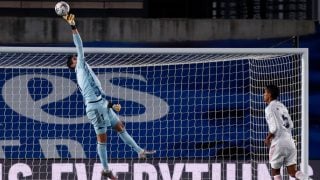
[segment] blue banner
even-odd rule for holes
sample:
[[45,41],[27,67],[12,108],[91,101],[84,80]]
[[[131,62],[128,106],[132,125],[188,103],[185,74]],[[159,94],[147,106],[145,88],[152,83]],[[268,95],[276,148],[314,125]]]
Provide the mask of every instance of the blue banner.
[[[122,68],[98,68],[94,69],[106,93],[105,99],[120,103],[123,107],[119,114],[120,118],[125,124],[127,130],[142,148],[158,150],[155,157],[163,158],[178,157],[184,158],[199,157],[211,157],[246,159],[250,152],[249,123],[249,83],[247,67],[248,63],[241,61],[191,64]],[[1,68],[0,73],[0,87],[1,92],[0,101],[1,127],[0,140],[2,144],[3,152],[0,151],[0,158],[96,158],[96,135],[85,114],[85,108],[81,94],[77,87],[75,73],[63,68]],[[113,129],[109,127],[107,131],[108,137],[108,150],[111,157],[118,158],[137,157],[136,153],[129,147],[124,144]],[[226,155],[225,151],[238,152],[237,156],[231,152]]]

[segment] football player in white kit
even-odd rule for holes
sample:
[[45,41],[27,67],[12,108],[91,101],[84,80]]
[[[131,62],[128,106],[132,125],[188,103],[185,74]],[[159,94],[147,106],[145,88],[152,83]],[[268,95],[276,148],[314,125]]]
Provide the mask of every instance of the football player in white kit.
[[286,107],[286,106],[279,101],[277,99],[279,95],[279,88],[274,85],[269,85],[265,87],[263,96],[264,100],[268,105],[265,109],[265,113],[266,119],[268,126],[269,131],[267,136],[264,142],[269,148],[269,161],[271,165],[272,171],[272,175],[275,180],[281,180],[280,169],[283,165],[287,167],[288,174],[292,177],[299,179],[304,179],[305,175],[301,171],[297,171],[297,151],[296,146],[292,137],[291,131],[293,127],[293,123]]

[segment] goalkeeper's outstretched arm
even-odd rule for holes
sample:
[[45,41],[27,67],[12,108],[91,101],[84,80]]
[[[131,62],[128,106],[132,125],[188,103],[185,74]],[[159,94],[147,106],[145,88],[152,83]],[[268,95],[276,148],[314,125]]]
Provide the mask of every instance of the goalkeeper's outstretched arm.
[[84,65],[84,56],[83,45],[82,40],[78,31],[76,27],[75,19],[75,15],[73,14],[69,14],[65,16],[63,16],[63,17],[70,26],[72,30],[73,36],[73,40],[77,50],[77,55],[78,63],[76,63],[80,65]]

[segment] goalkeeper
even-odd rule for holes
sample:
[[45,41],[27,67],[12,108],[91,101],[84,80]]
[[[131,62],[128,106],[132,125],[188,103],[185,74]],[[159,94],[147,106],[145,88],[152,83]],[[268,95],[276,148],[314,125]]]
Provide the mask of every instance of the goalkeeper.
[[99,157],[104,169],[102,172],[102,176],[107,177],[111,179],[117,179],[117,177],[109,170],[107,156],[106,144],[107,140],[107,136],[106,131],[108,127],[112,126],[118,133],[118,134],[123,141],[134,149],[138,154],[139,158],[146,158],[147,155],[154,154],[156,151],[147,151],[141,148],[126,131],[123,124],[113,110],[119,112],[121,108],[121,104],[113,104],[104,99],[102,96],[104,92],[101,87],[101,83],[100,82],[90,67],[85,61],[82,41],[78,31],[75,24],[75,17],[72,13],[63,17],[71,27],[73,36],[73,40],[76,47],[77,52],[77,56],[71,56],[68,58],[67,65],[70,69],[75,70],[76,74],[77,83],[80,90],[84,98],[85,103],[86,107],[86,112],[87,116],[94,128],[97,135],[97,150]]

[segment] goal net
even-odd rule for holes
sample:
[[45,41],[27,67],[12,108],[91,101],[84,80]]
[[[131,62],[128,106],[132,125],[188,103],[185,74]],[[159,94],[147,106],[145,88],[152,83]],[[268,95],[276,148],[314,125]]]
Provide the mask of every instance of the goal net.
[[[97,48],[85,48],[86,61],[93,69],[99,79],[106,94],[105,99],[122,104],[122,109],[118,115],[125,125],[128,132],[142,148],[156,150],[157,154],[145,160],[139,159],[136,153],[120,139],[116,132],[111,128],[107,129],[108,139],[107,149],[111,169],[118,174],[119,179],[149,180],[208,179],[244,179],[271,179],[268,161],[268,149],[263,143],[268,131],[264,113],[263,90],[267,84],[277,84],[281,91],[280,99],[288,108],[294,123],[293,135],[298,147],[298,165],[305,171],[308,164],[308,55],[306,49],[175,49],[139,48],[135,49]],[[96,150],[96,135],[85,114],[85,106],[80,92],[77,87],[75,73],[66,68],[66,56],[75,53],[75,48],[17,47],[0,47],[0,110],[1,114],[0,133],[0,179],[15,179],[23,177],[27,179],[100,179],[101,166]]]

